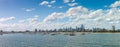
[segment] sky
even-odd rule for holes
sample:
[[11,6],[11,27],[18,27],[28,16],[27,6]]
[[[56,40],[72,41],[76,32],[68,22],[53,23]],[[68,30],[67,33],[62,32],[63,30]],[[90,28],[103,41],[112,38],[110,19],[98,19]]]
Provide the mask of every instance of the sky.
[[87,29],[90,28],[88,29],[97,28],[102,28],[111,29],[113,25],[118,29],[120,29],[120,24],[119,26],[120,20],[120,0],[0,0],[0,30],[10,31],[14,30],[15,31],[22,31],[27,30],[42,29],[44,30],[49,29],[47,30],[52,29],[66,28],[70,27],[74,28],[76,27],[80,27],[82,23]]

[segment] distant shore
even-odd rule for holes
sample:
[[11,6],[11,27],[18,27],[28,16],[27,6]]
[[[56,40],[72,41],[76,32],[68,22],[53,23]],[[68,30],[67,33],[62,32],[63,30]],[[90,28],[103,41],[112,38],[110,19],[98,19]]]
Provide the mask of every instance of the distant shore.
[[3,34],[13,34],[17,33],[15,34],[20,33],[27,33],[34,34],[38,33],[45,34],[84,34],[82,33],[87,34],[105,34],[103,33],[111,34],[115,33],[119,34],[120,32],[37,32],[32,31],[28,32],[0,32],[1,36]]

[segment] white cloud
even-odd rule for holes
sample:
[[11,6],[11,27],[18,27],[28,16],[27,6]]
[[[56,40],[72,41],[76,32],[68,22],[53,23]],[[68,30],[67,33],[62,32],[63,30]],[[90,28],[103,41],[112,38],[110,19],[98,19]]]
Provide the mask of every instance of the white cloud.
[[109,18],[111,22],[112,21],[119,21],[120,19],[120,9],[114,8],[111,9],[107,11],[109,13],[106,14],[106,18]]
[[68,4],[68,6],[76,6],[78,4],[76,3],[71,3],[73,4]]
[[38,18],[40,16],[38,15],[34,15],[34,17]]
[[[108,25],[109,27],[105,27],[108,28],[110,27],[110,24],[111,26],[117,24],[119,24],[120,22],[120,9],[118,8],[113,8],[105,10],[101,9],[95,10],[91,10],[82,6],[77,6],[79,7],[75,7],[69,8],[65,13],[61,13],[63,14],[59,16],[54,14],[59,14],[57,13],[52,13],[51,15],[47,15],[49,16],[45,18],[44,21],[49,22],[49,21],[53,21],[57,19],[63,19],[67,17],[68,19],[69,17],[69,21],[65,21],[68,23],[61,23],[63,24],[59,23],[64,26],[61,27],[71,27],[69,26],[73,27],[78,26],[82,24],[84,24],[88,26],[89,28],[91,24],[92,25],[94,26],[92,27],[97,26],[95,27],[100,27],[104,28],[105,26],[102,25]],[[60,18],[61,17],[63,18]]]
[[53,4],[57,1],[55,0],[54,0],[49,3]]
[[63,0],[65,2],[63,3],[67,3],[71,1],[69,0]]
[[64,3],[75,2],[75,0],[63,0]]
[[110,7],[114,8],[120,6],[120,1],[116,1],[115,3],[110,5]]
[[48,5],[49,8],[53,6],[52,5]]
[[94,19],[95,18],[103,15],[102,12],[103,14],[102,10],[103,11],[102,9],[98,9],[98,10],[91,12],[88,16],[89,18]]
[[62,19],[66,17],[71,18],[76,18],[74,17],[79,16],[86,15],[88,13],[88,9],[84,7],[80,6],[76,7],[75,7],[68,9],[69,10],[65,12],[67,13],[57,13],[55,12],[50,15],[47,16],[44,20],[44,22],[49,22],[53,21],[57,19]]
[[57,13],[55,12],[53,13],[44,19],[44,22],[46,22],[58,19],[64,18],[64,13]]
[[39,4],[41,5],[48,5],[50,3],[48,1],[44,1]]
[[88,12],[88,9],[84,7],[80,6],[77,7],[69,8],[67,12],[66,11],[66,16],[72,16],[84,14]]
[[30,29],[30,26],[26,24],[22,23],[15,23],[13,24],[9,24],[8,27],[7,25],[5,30],[10,31],[13,31],[11,30],[16,31],[24,31]]
[[38,15],[33,16],[35,17],[24,19],[22,21],[22,19],[15,23],[3,23],[3,21],[6,22],[4,21],[14,20],[15,18],[16,17],[3,18],[2,19],[1,21],[0,19],[0,28],[1,30],[10,31],[14,30],[15,31],[22,31],[29,30],[33,30],[38,27],[40,27],[38,25],[39,21],[38,17],[39,19]]
[[0,18],[0,22],[3,22],[11,20],[15,20],[15,17],[9,17],[7,18]]
[[[1,30],[10,31],[14,30],[18,31],[19,29],[19,31],[24,29],[25,31],[28,27],[28,25],[27,24],[23,24],[22,20],[20,23],[5,23],[3,22],[7,22],[11,20],[15,20],[15,17],[9,17],[7,18],[0,18],[0,28]],[[24,28],[23,29],[23,27],[24,27]]]
[[72,2],[75,2],[75,0],[72,0]]
[[109,6],[105,5],[104,8],[105,6],[105,8]]
[[39,4],[42,5],[49,7],[49,8],[52,7],[52,3],[53,4],[57,1],[55,0],[50,1],[52,2],[44,1]]
[[24,9],[26,12],[30,12],[36,10],[34,8],[30,8],[28,9],[24,8]]
[[63,6],[59,6],[58,8],[63,8]]

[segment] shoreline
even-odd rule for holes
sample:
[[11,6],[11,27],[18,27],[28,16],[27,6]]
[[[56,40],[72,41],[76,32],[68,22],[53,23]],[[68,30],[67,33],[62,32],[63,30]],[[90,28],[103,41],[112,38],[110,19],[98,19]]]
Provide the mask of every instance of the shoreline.
[[0,35],[7,34],[16,34],[20,33],[25,34],[120,34],[120,32],[34,32],[30,31],[32,32],[0,32]]

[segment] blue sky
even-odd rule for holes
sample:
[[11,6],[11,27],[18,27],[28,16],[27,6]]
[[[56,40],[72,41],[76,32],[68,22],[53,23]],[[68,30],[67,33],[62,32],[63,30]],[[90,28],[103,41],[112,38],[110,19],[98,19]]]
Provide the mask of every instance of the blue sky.
[[[49,27],[51,27],[50,29],[58,28],[69,27],[73,27],[73,28],[77,26],[81,26],[79,25],[83,24],[88,28],[98,27],[105,28],[109,28],[113,25],[120,26],[119,24],[120,20],[119,22],[120,13],[119,15],[120,9],[120,1],[118,0],[0,0],[0,25],[1,25],[0,29],[3,30],[32,30],[36,28],[41,29],[49,29]],[[22,28],[22,26],[24,27],[26,28]],[[97,19],[98,21],[95,20]],[[118,28],[120,28],[119,26]],[[105,19],[102,19],[103,18]],[[115,18],[117,19],[114,19]]]

